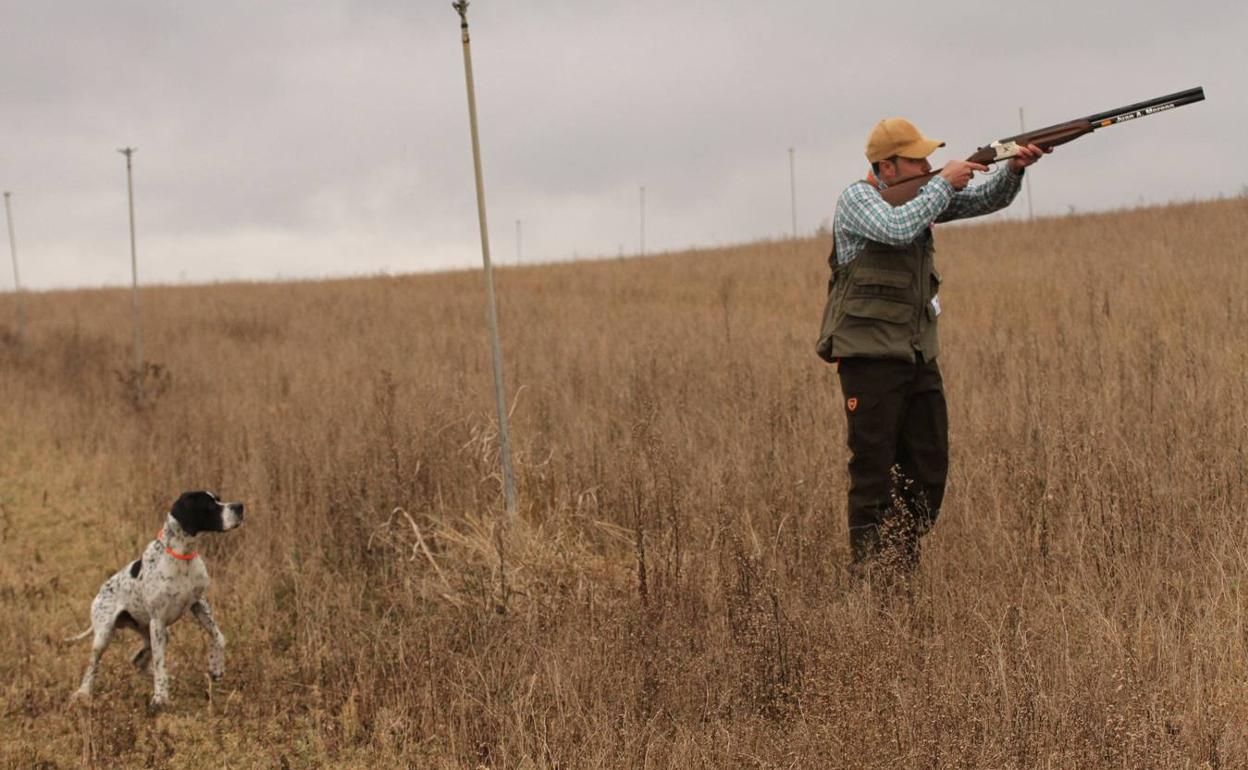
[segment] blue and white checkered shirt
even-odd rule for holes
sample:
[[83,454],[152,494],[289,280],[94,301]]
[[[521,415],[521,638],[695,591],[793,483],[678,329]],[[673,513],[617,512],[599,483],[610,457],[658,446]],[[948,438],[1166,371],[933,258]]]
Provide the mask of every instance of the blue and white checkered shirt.
[[920,189],[915,198],[900,206],[894,207],[882,198],[878,189],[864,180],[851,184],[840,196],[835,210],[834,227],[837,264],[843,265],[855,258],[869,241],[900,247],[911,243],[931,224],[987,214],[1008,206],[1018,193],[1022,182],[1022,173],[1015,173],[1003,166],[986,183],[956,191],[948,181],[937,175]]

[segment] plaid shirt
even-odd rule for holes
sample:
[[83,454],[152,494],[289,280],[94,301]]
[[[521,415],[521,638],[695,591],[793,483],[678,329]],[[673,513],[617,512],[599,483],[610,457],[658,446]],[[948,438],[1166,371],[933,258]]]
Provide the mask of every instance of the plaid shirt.
[[956,191],[948,181],[938,175],[922,187],[914,199],[896,208],[884,201],[877,189],[865,180],[851,184],[838,199],[834,219],[834,228],[837,263],[843,265],[854,259],[870,240],[893,246],[903,246],[912,242],[931,224],[987,214],[1005,207],[1013,200],[1021,187],[1022,173],[1016,174],[1003,166],[986,183]]

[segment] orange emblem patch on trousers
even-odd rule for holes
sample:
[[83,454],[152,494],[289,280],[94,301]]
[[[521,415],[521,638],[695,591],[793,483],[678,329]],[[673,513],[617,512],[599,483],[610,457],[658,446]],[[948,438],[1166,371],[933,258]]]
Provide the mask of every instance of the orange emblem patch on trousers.
[[851,397],[847,399],[846,404],[847,410],[851,413],[855,411],[858,405],[858,399],[855,397]]

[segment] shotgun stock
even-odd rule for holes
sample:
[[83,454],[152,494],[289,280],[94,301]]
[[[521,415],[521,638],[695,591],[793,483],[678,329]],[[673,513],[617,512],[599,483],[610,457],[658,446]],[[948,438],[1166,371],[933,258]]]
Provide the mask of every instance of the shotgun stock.
[[[1202,86],[1077,119],[1001,139],[979,149],[965,160],[987,165],[1014,157],[1019,154],[1019,147],[1032,144],[1046,150],[1071,141],[1101,128],[1136,119],[1203,100],[1205,96]],[[913,199],[924,185],[940,172],[934,171],[893,184],[881,191],[884,200],[896,207]]]

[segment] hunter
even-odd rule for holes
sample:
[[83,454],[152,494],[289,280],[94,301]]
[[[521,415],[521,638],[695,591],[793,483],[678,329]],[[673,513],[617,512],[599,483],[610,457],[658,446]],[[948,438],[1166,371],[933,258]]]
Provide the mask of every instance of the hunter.
[[983,164],[951,160],[906,203],[894,207],[880,196],[885,187],[931,172],[928,156],[945,142],[925,138],[913,124],[899,117],[880,121],[870,132],[865,150],[872,174],[848,186],[838,199],[834,220],[833,271],[819,352],[825,359],[836,362],[847,420],[849,459],[848,521],[853,573],[862,574],[871,563],[886,563],[908,574],[919,562],[919,540],[935,523],[944,495],[948,463],[947,411],[938,359],[937,320],[942,310],[938,293],[941,279],[933,260],[932,224],[988,214],[1009,205],[1019,191],[1024,171],[1046,152],[1030,144],[985,183],[968,188],[974,173],[989,170]]

